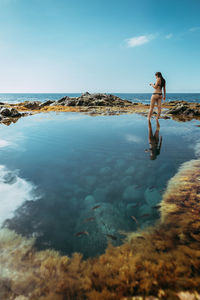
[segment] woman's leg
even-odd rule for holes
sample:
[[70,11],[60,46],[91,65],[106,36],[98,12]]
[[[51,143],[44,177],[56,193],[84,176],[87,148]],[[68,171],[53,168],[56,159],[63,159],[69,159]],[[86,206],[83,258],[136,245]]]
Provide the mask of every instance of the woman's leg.
[[155,104],[156,98],[154,95],[152,95],[151,100],[150,107],[148,115],[148,120],[150,120],[152,115]]
[[158,113],[156,119],[157,121],[160,117],[161,111],[161,106],[162,98],[161,96],[158,100],[157,98],[157,103]]

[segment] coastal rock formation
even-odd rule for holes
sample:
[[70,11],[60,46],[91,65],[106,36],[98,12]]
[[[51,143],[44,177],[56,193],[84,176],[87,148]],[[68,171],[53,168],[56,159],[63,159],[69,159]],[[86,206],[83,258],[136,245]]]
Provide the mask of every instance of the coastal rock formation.
[[[91,259],[83,260],[82,255],[75,252],[72,257],[62,256],[57,252],[52,250],[38,251],[34,248],[34,238],[25,238],[6,228],[0,229],[0,262],[1,266],[0,275],[0,299],[54,299],[59,300],[66,299],[117,300],[134,299],[138,296],[148,299],[199,299],[200,287],[200,252],[199,248],[200,238],[200,222],[199,218],[200,206],[200,160],[193,160],[183,164],[177,173],[169,182],[160,206],[161,218],[156,225],[144,230],[125,234],[126,238],[123,245],[115,247],[110,243],[104,254]],[[89,238],[88,234],[83,238]],[[186,296],[191,298],[183,298]]]
[[56,101],[53,103],[51,103],[51,105],[55,105],[74,106],[125,106],[134,104],[132,102],[127,100],[123,100],[120,98],[116,96],[111,94],[95,93],[91,94],[87,92],[78,97],[71,97],[71,98],[67,96],[60,99],[61,100]]
[[29,115],[31,113],[24,112],[20,112],[16,109],[12,107],[11,108],[9,107],[3,106],[2,108],[1,106],[0,113],[0,122],[3,123],[7,124],[8,125],[12,122],[16,122],[16,120],[23,116]]
[[[183,102],[179,102],[174,104],[173,108],[170,109],[166,112],[169,114],[183,116],[187,116],[191,117],[196,116],[200,116],[200,104],[196,103],[195,103],[192,105],[193,107],[188,103],[184,101]],[[174,101],[171,101],[171,103],[174,103]]]
[[[115,95],[103,93],[95,93],[91,94],[87,92],[78,97],[72,97],[66,96],[58,100],[48,100],[44,102],[38,101],[27,101],[19,103],[5,105],[9,108],[14,108],[21,112],[33,111],[35,113],[54,111],[57,112],[79,112],[93,116],[104,115],[115,115],[137,113],[147,117],[149,109],[149,104],[140,103],[134,102],[128,100],[124,100]],[[166,101],[162,103],[162,112],[160,118],[163,119],[167,119],[171,118],[180,121],[186,121],[194,119],[200,119],[200,103],[192,103],[185,101],[172,101],[166,102]],[[156,117],[157,113],[156,107],[153,114],[153,117]]]
[[41,104],[41,101],[26,101],[23,103],[19,103],[25,107],[25,108],[33,110],[31,109],[38,109],[40,104]]

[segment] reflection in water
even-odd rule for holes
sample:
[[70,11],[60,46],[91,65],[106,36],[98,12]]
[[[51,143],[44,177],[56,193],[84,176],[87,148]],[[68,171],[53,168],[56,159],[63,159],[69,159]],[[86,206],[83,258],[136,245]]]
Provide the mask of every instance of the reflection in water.
[[[15,176],[16,182],[7,179],[0,187],[1,192],[0,199],[4,187],[6,203],[0,202],[0,211],[5,211],[6,205],[11,204],[11,214],[4,212],[3,226],[30,238],[33,234],[36,238],[35,246],[38,250],[53,248],[64,254],[70,255],[75,252],[80,252],[86,257],[92,257],[104,252],[109,242],[118,247],[124,239],[121,231],[132,232],[154,224],[159,218],[158,206],[167,182],[175,173],[180,163],[193,158],[194,150],[186,146],[187,136],[181,133],[192,131],[191,138],[194,138],[194,134],[199,135],[199,128],[194,127],[192,123],[179,124],[171,120],[161,120],[166,141],[165,148],[166,153],[153,162],[145,158],[144,150],[147,139],[146,119],[139,115],[89,117],[78,114],[53,113],[30,116],[28,123],[24,117],[13,126],[4,127],[0,126],[1,145],[0,150],[0,165],[5,166],[7,170],[20,170],[20,173]],[[33,184],[37,187],[37,192],[41,197],[36,200],[32,195],[32,188],[28,188],[24,181]],[[18,147],[10,147],[7,141],[7,136],[11,142],[15,141]],[[17,203],[20,193],[22,201]],[[88,232],[88,234],[77,234],[81,232]],[[20,138],[16,140],[20,132]]]
[[149,137],[149,145],[150,147],[148,151],[150,152],[150,158],[151,160],[155,160],[160,153],[161,149],[162,141],[162,135],[159,140],[159,135],[160,125],[158,121],[157,120],[156,126],[156,130],[154,134],[153,136],[153,134],[152,127],[150,119],[148,123],[149,134],[148,139]]

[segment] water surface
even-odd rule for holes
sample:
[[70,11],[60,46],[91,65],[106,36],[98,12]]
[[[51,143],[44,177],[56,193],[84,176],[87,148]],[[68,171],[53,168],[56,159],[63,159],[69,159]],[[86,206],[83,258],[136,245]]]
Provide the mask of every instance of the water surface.
[[[53,248],[64,254],[70,255],[75,251],[83,253],[85,257],[92,256],[103,253],[109,240],[115,245],[122,244],[123,236],[120,231],[133,231],[154,224],[159,218],[159,214],[155,206],[160,202],[168,180],[176,173],[178,168],[183,162],[200,156],[200,134],[199,121],[181,123],[170,120],[160,120],[160,129],[155,137],[156,127],[155,120],[152,120],[152,133],[148,125],[147,119],[142,116],[134,114],[115,116],[89,116],[78,113],[63,112],[59,113],[52,112],[47,114],[43,113],[22,118],[16,123],[9,126],[0,125],[0,188],[1,192],[0,209],[0,221],[2,226],[6,226],[26,236],[35,236],[37,249]],[[80,232],[88,233],[76,236]],[[135,217],[136,221],[131,216]]]

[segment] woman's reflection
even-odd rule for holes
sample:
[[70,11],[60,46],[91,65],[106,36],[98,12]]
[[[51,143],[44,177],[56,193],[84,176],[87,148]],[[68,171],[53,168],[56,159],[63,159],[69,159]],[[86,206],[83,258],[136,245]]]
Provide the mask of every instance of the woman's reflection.
[[148,123],[148,127],[149,133],[148,138],[149,136],[149,146],[150,146],[148,150],[145,150],[151,153],[150,154],[150,158],[151,160],[155,160],[160,153],[161,149],[162,141],[162,135],[159,142],[159,135],[160,125],[158,121],[156,123],[156,130],[154,135],[153,135],[151,122],[149,119]]

